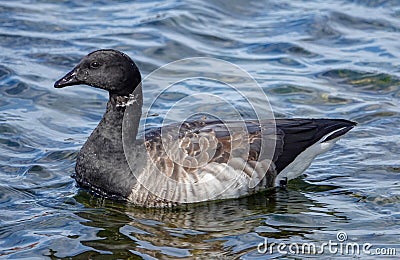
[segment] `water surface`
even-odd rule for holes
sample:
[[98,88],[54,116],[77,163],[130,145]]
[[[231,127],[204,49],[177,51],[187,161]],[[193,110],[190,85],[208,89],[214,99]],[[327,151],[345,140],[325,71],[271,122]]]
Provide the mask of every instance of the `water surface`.
[[[279,253],[259,254],[256,246],[265,240],[277,243],[322,243],[335,240],[339,231],[346,232],[349,242],[370,243],[376,248],[383,247],[400,249],[400,163],[399,159],[400,91],[400,47],[400,4],[396,1],[222,1],[92,1],[1,1],[0,9],[0,256],[7,259],[77,258],[137,259],[168,258],[233,258],[252,259],[306,257]],[[195,56],[218,58],[234,63],[250,73],[268,96],[276,117],[343,118],[356,121],[360,124],[345,136],[332,150],[316,159],[304,176],[291,182],[287,190],[273,191],[242,199],[211,203],[174,211],[140,209],[121,203],[98,198],[76,187],[72,176],[77,152],[101,118],[108,98],[104,91],[82,86],[76,86],[61,90],[52,88],[54,81],[71,69],[85,54],[100,48],[114,48],[125,52],[133,58],[145,76],[168,62]],[[153,125],[180,98],[196,93],[199,89],[186,84],[163,96],[154,111]],[[234,99],[233,95],[216,86],[206,86],[205,90]],[[152,99],[150,91],[145,98]],[[193,109],[202,108],[194,103]]]

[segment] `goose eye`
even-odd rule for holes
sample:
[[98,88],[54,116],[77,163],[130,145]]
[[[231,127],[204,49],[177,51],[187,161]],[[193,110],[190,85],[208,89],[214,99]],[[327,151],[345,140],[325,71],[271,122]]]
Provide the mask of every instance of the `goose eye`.
[[100,67],[100,63],[96,61],[95,61],[91,63],[90,62],[90,67],[94,69],[95,69],[99,67]]

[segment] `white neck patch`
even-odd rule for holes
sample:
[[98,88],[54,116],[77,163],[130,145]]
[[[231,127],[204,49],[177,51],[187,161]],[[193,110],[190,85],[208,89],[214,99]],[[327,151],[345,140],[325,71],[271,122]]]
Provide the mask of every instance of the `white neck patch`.
[[134,104],[135,103],[139,103],[137,102],[138,94],[131,94],[128,96],[117,96],[116,101],[116,107],[126,107]]

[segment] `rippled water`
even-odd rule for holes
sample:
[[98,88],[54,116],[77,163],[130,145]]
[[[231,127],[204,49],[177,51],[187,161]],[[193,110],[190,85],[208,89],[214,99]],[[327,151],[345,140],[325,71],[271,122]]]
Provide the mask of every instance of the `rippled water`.
[[[259,254],[256,247],[266,239],[276,243],[315,243],[319,245],[330,240],[335,241],[338,231],[347,232],[348,242],[371,243],[374,248],[383,247],[400,249],[400,147],[400,90],[400,3],[396,1],[199,1],[93,1],[27,1],[0,1],[0,256],[11,259],[54,257],[94,258],[103,256],[111,259],[132,258],[237,258],[250,259],[278,257],[306,257],[279,253]],[[239,65],[255,78],[268,95],[276,117],[344,118],[357,121],[360,125],[348,134],[329,152],[319,157],[305,173],[305,177],[293,180],[287,189],[232,201],[215,202],[175,211],[148,210],[94,197],[85,191],[77,189],[71,176],[78,151],[102,116],[108,96],[104,91],[81,86],[60,90],[52,88],[54,82],[89,52],[100,48],[114,48],[126,52],[136,61],[144,76],[168,62],[195,56],[205,56],[223,59]],[[164,97],[164,106],[157,107],[157,113],[164,114],[175,100],[194,91],[188,87]]]

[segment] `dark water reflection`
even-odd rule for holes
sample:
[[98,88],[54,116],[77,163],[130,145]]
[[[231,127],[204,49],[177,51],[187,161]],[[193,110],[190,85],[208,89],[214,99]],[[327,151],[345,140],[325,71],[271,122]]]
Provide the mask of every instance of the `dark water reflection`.
[[[102,227],[95,241],[82,241],[82,244],[101,251],[108,251],[120,257],[126,257],[133,253],[141,255],[152,251],[151,256],[156,257],[199,257],[210,258],[218,256],[238,257],[254,250],[262,240],[264,236],[273,239],[287,239],[293,236],[303,237],[314,232],[309,229],[321,229],[327,227],[321,222],[329,218],[341,218],[333,212],[328,215],[323,211],[323,205],[319,205],[295,190],[286,190],[278,193],[269,192],[238,200],[207,203],[174,210],[140,209],[89,197],[84,193],[76,197],[77,201],[93,210],[75,213],[89,222],[82,222],[83,225],[95,228]],[[81,256],[97,255],[96,251],[84,252]],[[308,213],[308,217],[299,213]]]
[[[277,243],[322,243],[335,240],[339,230],[347,233],[349,242],[370,243],[376,247],[387,247],[400,249],[400,190],[399,186],[400,64],[398,41],[400,37],[400,4],[396,1],[266,1],[119,1],[21,1],[0,2],[0,257],[8,259],[76,258],[113,259],[239,258],[248,259],[321,257],[275,253],[262,255],[257,252],[257,245],[265,239]],[[79,149],[101,118],[108,95],[100,90],[79,86],[59,90],[52,88],[54,81],[74,66],[84,54],[99,48],[115,48],[127,53],[136,61],[144,76],[168,62],[195,56],[219,58],[237,64],[255,78],[267,95],[277,117],[346,118],[360,123],[329,152],[319,157],[306,172],[305,176],[292,182],[286,190],[272,191],[233,201],[214,202],[177,210],[144,210],[117,202],[100,199],[76,188],[71,176]],[[236,95],[211,82],[185,82],[160,97],[149,123],[157,126],[174,102],[202,90],[235,101],[236,107],[247,108]],[[145,100],[151,100],[158,89],[148,85]],[[192,103],[191,111],[201,110],[203,104]],[[186,116],[186,109],[180,109],[174,119]],[[221,106],[222,111],[229,115],[230,109]],[[252,117],[251,112],[244,111],[243,117]],[[361,256],[372,259],[376,256]]]

